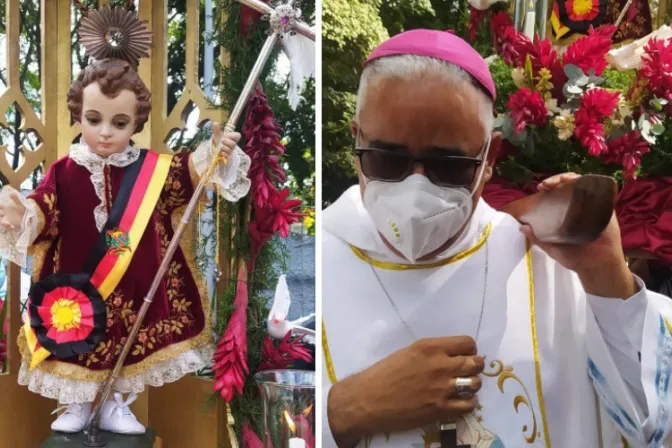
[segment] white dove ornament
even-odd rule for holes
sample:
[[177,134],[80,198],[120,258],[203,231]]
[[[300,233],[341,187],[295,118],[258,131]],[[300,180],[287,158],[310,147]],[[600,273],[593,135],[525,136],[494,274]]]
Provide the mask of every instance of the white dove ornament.
[[282,339],[291,331],[293,335],[306,334],[306,341],[315,335],[314,331],[299,325],[313,318],[315,314],[311,314],[293,321],[287,319],[291,303],[291,299],[285,276],[284,274],[279,277],[274,299],[267,321],[268,334],[277,339]]

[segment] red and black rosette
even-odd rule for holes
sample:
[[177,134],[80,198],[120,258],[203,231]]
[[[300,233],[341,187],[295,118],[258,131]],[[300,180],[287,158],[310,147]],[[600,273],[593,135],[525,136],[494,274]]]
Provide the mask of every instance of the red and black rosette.
[[106,328],[106,307],[101,295],[90,281],[90,276],[84,273],[72,274],[55,273],[30,286],[29,303],[30,323],[40,345],[58,358],[64,359],[94,350],[104,337]]

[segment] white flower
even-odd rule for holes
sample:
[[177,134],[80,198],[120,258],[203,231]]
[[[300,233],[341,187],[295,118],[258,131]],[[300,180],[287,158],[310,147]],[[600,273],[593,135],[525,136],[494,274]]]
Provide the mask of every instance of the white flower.
[[569,109],[561,109],[559,116],[555,117],[552,121],[554,125],[558,130],[558,138],[561,140],[567,140],[573,135],[574,127],[574,117]]
[[554,98],[549,98],[549,99],[545,101],[545,107],[547,108],[549,117],[554,115],[555,114],[559,114],[563,110],[558,107],[558,100]]
[[527,78],[525,74],[525,71],[521,68],[514,68],[512,71],[512,78],[516,87],[520,89],[528,87],[527,86]]

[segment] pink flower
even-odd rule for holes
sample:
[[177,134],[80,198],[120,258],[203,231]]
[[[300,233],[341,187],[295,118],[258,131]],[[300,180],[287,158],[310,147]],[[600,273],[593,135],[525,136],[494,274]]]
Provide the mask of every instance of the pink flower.
[[648,92],[657,97],[667,99],[669,103],[665,108],[668,113],[672,112],[672,78],[670,74],[672,71],[672,44],[669,39],[662,40],[653,37],[644,48],[644,53],[642,56],[642,67],[639,71],[634,88],[638,86],[645,85]]
[[236,295],[234,301],[234,310],[230,318],[224,334],[220,339],[213,359],[215,363],[213,367],[215,375],[214,391],[218,392],[227,403],[231,402],[236,394],[242,395],[246,377],[249,372],[247,361],[247,309],[248,303],[247,270],[246,265],[241,265],[238,274]]
[[642,155],[650,152],[649,144],[643,140],[639,131],[636,130],[629,133],[625,134],[619,138],[611,140],[607,143],[608,150],[603,156],[604,162],[621,164],[624,168],[624,172],[626,180],[630,180],[635,178],[635,173],[641,162]]
[[548,121],[547,110],[545,106],[543,98],[538,91],[530,91],[530,89],[525,88],[517,91],[510,95],[507,105],[511,111],[511,119],[513,120],[515,128],[515,133],[518,134],[528,125],[544,125]]

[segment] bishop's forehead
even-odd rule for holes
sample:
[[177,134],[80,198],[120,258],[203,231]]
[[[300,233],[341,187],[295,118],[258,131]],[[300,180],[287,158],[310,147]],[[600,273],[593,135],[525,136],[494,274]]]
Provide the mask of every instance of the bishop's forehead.
[[487,114],[492,114],[492,103],[465,72],[440,61],[428,64],[406,67],[396,70],[392,67],[383,70],[374,65],[363,74],[358,101],[358,121],[364,136],[406,145],[410,148],[443,147],[453,147],[463,149],[473,156],[479,152],[491,127]]

